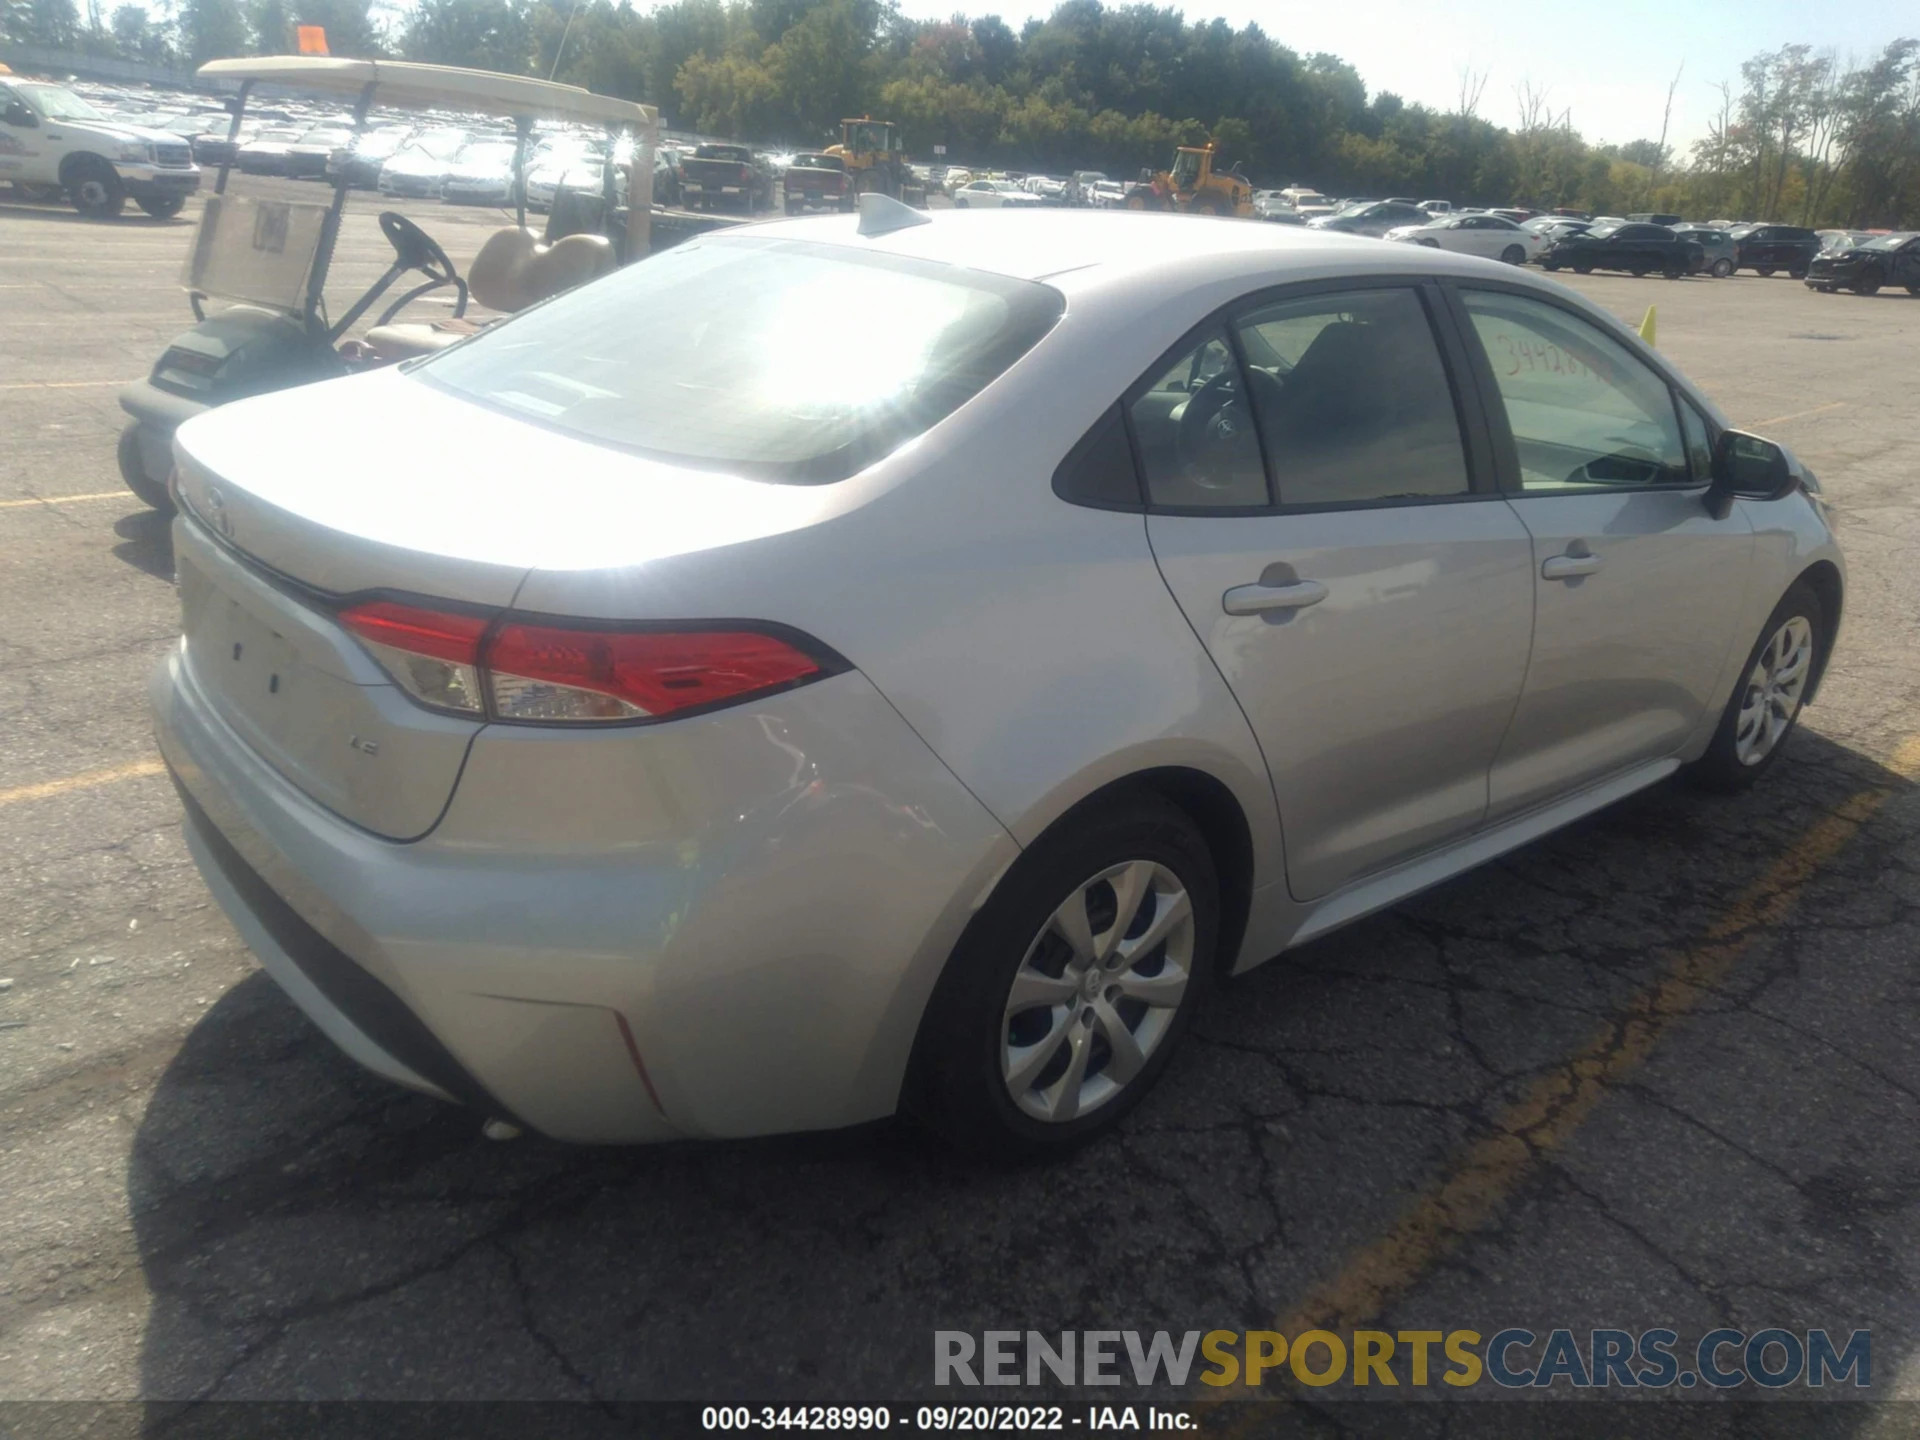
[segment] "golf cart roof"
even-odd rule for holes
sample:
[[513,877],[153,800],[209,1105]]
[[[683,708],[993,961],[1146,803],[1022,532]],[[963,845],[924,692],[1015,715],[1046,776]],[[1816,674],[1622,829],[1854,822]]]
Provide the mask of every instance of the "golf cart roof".
[[304,90],[357,95],[367,84],[377,85],[377,101],[388,106],[461,109],[517,118],[566,118],[608,125],[629,124],[644,130],[656,125],[656,108],[589,92],[585,88],[495,72],[404,61],[307,56],[267,56],[214,60],[197,71],[201,80],[259,81]]

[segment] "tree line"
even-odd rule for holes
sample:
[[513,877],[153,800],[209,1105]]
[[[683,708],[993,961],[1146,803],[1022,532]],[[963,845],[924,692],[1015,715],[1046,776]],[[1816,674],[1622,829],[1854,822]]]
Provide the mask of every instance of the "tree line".
[[1920,226],[1920,40],[1899,37],[1860,63],[1797,44],[1756,56],[1722,84],[1710,134],[1682,153],[1661,133],[1623,145],[1588,144],[1545,92],[1524,81],[1515,91],[1517,123],[1501,127],[1481,115],[1487,76],[1463,75],[1458,103],[1447,110],[1368,90],[1354,65],[1329,53],[1300,54],[1252,23],[1240,29],[1154,5],[1071,0],[1017,30],[995,15],[928,22],[906,19],[890,0],[676,0],[645,10],[608,0],[420,0],[384,23],[367,0],[179,0],[165,21],[135,3],[105,11],[106,0],[0,0],[0,24],[8,38],[186,65],[225,55],[292,51],[295,23],[324,25],[334,54],[381,54],[557,78],[656,105],[679,128],[770,143],[816,144],[836,135],[840,118],[868,113],[900,122],[919,160],[940,144],[954,161],[1031,169],[1101,168],[1120,177],[1168,165],[1174,146],[1211,141],[1262,184],[1309,183],[1331,193],[1444,197],[1459,203],[1510,203],[1858,226]]

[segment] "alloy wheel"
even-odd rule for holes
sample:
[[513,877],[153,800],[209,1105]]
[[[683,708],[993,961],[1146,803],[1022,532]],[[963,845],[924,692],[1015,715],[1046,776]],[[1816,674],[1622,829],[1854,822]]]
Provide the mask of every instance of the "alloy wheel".
[[1806,617],[1792,614],[1780,625],[1762,649],[1746,681],[1746,686],[1735,726],[1734,752],[1741,765],[1756,766],[1770,755],[1796,717],[1811,672],[1813,657],[1813,630]]
[[1074,888],[1033,938],[1013,979],[1003,1010],[1000,1052],[1002,1080],[1020,1111],[1042,1122],[1066,1123],[1108,1104],[1127,1089],[1171,1030],[1192,975],[1196,929],[1192,903],[1182,882],[1167,866],[1148,860],[1128,860],[1104,869]]

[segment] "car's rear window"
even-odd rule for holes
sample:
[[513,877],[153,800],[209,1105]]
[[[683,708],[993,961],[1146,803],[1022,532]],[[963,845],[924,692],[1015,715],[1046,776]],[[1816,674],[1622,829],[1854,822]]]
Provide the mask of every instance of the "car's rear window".
[[855,474],[959,408],[1024,354],[1056,322],[1064,305],[1059,291],[1033,282],[830,244],[737,235],[689,242],[555,299],[423,363],[417,375],[465,396],[560,431],[672,462],[789,483],[827,483]]

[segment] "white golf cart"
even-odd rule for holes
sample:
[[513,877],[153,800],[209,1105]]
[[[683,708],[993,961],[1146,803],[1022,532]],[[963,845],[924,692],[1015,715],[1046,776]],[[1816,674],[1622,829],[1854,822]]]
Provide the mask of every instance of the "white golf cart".
[[[364,131],[372,106],[505,116],[515,124],[514,225],[491,232],[463,276],[445,250],[410,218],[389,209],[378,220],[396,255],[386,274],[336,316],[326,305],[325,287],[351,186],[343,166],[328,203],[229,194],[229,167],[222,166],[198,224],[181,278],[198,323],[173,341],[145,380],[128,387],[119,398],[133,420],[122,436],[119,455],[124,481],[147,504],[167,511],[172,432],[187,418],[217,404],[430,353],[477,329],[465,316],[469,296],[493,311],[513,312],[648,253],[657,115],[653,108],[564,85],[510,75],[409,62],[298,56],[216,60],[200,68],[201,80],[239,82],[229,135],[237,135],[255,85],[354,98],[354,132]],[[602,127],[609,137],[599,192],[560,196],[541,236],[526,227],[526,153],[536,119]],[[395,323],[402,308],[433,290],[453,289],[452,317],[428,323]],[[350,331],[402,276],[424,277],[385,305],[363,337],[348,338]],[[623,143],[631,158],[627,206],[618,205],[614,155]]]

